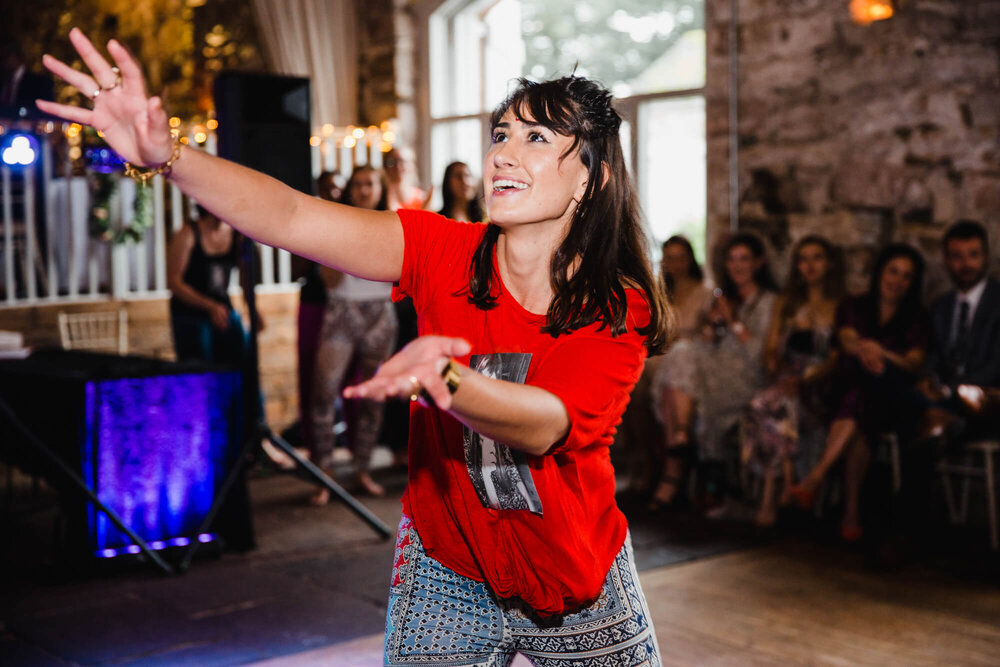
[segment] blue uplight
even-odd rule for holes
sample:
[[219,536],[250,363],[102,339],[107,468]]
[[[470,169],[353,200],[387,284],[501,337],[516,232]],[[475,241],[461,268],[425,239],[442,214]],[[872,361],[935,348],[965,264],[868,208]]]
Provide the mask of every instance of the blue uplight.
[[163,550],[166,546],[165,541],[157,540],[150,543],[150,548],[153,550]]
[[174,538],[168,541],[173,546],[186,546],[190,544],[190,539],[183,537]]
[[103,558],[112,558],[117,555],[117,551],[111,548],[107,548],[100,551],[98,555]]
[[37,140],[31,135],[19,132],[14,132],[4,136],[0,142],[0,157],[5,165],[13,167],[24,167],[31,166],[39,156],[39,148]]
[[141,552],[141,548],[135,544],[131,544],[133,545],[129,545],[124,549],[126,553],[133,554],[137,554]]
[[204,533],[197,535],[197,538],[200,543],[206,543],[210,542],[215,539],[214,535]]

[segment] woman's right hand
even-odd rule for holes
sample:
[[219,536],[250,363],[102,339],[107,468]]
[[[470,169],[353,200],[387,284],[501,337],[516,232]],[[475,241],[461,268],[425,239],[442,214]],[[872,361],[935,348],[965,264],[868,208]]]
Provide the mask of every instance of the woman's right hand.
[[[124,159],[136,165],[153,166],[162,164],[170,159],[173,151],[172,141],[167,118],[159,97],[147,97],[144,79],[139,65],[122,45],[115,40],[108,41],[108,50],[120,71],[120,83],[111,66],[79,29],[73,28],[69,34],[70,41],[90,70],[91,75],[78,71],[49,55],[43,56],[43,65],[53,73],[93,100],[93,108],[89,109],[39,100],[36,105],[42,111],[70,121],[88,125],[100,131],[108,145]],[[94,93],[99,90],[99,94],[93,99]]]
[[216,303],[208,311],[210,321],[215,328],[221,331],[227,330],[230,324],[229,309],[222,304]]

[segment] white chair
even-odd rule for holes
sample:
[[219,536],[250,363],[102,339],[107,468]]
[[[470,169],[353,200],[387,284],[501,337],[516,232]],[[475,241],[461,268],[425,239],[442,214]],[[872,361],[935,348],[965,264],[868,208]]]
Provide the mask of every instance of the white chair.
[[127,310],[121,309],[117,311],[73,313],[60,312],[58,318],[62,348],[69,350],[80,350],[108,352],[124,355],[128,354],[128,325]]
[[[987,439],[970,442],[963,447],[960,457],[961,461],[952,461],[946,458],[938,466],[938,470],[941,474],[950,521],[954,524],[964,524],[967,516],[970,480],[973,477],[983,477],[985,481],[986,508],[990,534],[990,544],[993,551],[1000,549],[1000,537],[998,533],[998,513],[996,491],[996,482],[994,458],[1000,450],[1000,440]],[[960,502],[956,504],[952,483],[952,475],[962,475],[961,497]],[[977,466],[977,457],[982,461]]]

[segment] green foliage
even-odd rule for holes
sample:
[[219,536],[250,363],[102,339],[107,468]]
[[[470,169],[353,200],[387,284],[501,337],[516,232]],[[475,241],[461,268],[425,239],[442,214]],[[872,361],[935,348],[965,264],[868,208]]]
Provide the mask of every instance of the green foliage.
[[704,27],[704,0],[526,0],[522,3],[524,40],[526,47],[525,75],[540,79],[568,74],[574,71],[599,80],[608,88],[624,85],[642,73],[686,32]]

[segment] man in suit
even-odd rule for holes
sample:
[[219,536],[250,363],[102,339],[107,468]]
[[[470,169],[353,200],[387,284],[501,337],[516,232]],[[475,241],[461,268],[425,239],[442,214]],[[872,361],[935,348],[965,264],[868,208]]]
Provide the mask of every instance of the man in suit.
[[[962,220],[952,225],[945,234],[942,244],[945,266],[955,288],[932,304],[933,343],[927,366],[929,377],[922,387],[928,398],[934,401],[934,406],[928,409],[925,421],[933,425],[954,422],[951,441],[961,441],[977,436],[1000,435],[1000,413],[997,409],[997,399],[1000,395],[1000,284],[988,276],[990,256],[987,233],[981,224],[970,220]],[[935,430],[932,425],[928,430],[933,435]]]
[[927,373],[918,385],[919,391],[907,402],[914,410],[914,423],[922,416],[918,437],[906,441],[902,451],[902,488],[899,497],[887,498],[880,515],[881,532],[872,543],[871,564],[879,566],[896,566],[913,553],[922,553],[928,545],[927,519],[930,515],[935,464],[947,448],[954,448],[975,438],[1000,436],[1000,284],[988,276],[990,255],[987,234],[981,224],[962,219],[948,228],[942,241],[943,261],[954,287],[931,305],[932,343],[925,369]]

